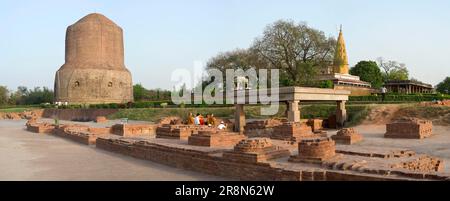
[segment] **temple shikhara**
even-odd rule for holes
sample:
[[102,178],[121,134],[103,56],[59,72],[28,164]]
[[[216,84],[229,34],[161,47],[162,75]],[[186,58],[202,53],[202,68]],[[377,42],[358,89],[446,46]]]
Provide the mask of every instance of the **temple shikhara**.
[[338,38],[333,62],[331,66],[326,67],[321,70],[316,80],[328,80],[332,81],[335,89],[339,89],[351,91],[351,96],[369,95],[372,93],[371,84],[360,80],[359,76],[349,75],[349,65],[345,42],[343,36],[342,25],[340,31]]

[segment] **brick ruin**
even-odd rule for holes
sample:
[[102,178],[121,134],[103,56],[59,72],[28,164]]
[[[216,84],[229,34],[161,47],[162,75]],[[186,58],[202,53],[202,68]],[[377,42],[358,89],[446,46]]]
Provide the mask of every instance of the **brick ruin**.
[[156,134],[157,129],[157,125],[153,124],[130,124],[126,123],[128,124],[116,124],[111,127],[111,133],[116,135],[125,136],[123,137],[148,136],[155,136]]
[[174,139],[178,139],[187,140],[190,135],[199,128],[195,127],[197,126],[189,125],[174,125],[164,124],[166,125],[158,126],[156,129],[156,138]]
[[250,137],[271,137],[275,127],[283,125],[283,121],[279,119],[267,119],[269,120],[259,121],[255,121],[247,123],[244,127],[244,134]]
[[55,128],[55,125],[47,123],[38,123],[36,119],[34,118],[27,121],[26,126],[28,131],[36,133],[40,133],[51,134]]
[[[196,171],[208,174],[244,180],[272,180],[306,181],[363,180],[373,181],[412,180],[450,180],[450,173],[441,173],[443,162],[439,159],[422,155],[417,155],[406,150],[369,149],[350,146],[346,147],[349,154],[339,154],[332,156],[332,152],[321,151],[313,146],[318,145],[323,147],[332,146],[332,141],[328,139],[322,139],[318,141],[303,140],[305,144],[310,143],[310,145],[301,150],[302,156],[309,155],[308,159],[314,158],[314,163],[298,161],[291,162],[287,160],[291,153],[288,149],[276,145],[279,141],[266,138],[253,138],[240,141],[232,150],[193,146],[182,143],[178,140],[158,139],[146,139],[126,138],[108,135],[99,137],[96,144],[97,148],[127,155],[134,157],[188,170]],[[336,153],[341,148],[337,146]],[[371,154],[363,156],[366,152]],[[321,157],[320,161],[315,159]]]
[[311,127],[304,123],[296,122],[284,122],[282,125],[275,127],[271,137],[273,139],[291,141],[300,141],[301,139],[318,137],[312,132],[313,131]]
[[106,117],[104,116],[97,116],[95,120],[96,123],[106,123],[108,121]]
[[315,133],[320,133],[323,129],[323,120],[321,119],[310,119],[307,121],[307,125],[312,127],[312,131]]
[[220,147],[233,146],[237,144],[240,141],[246,138],[246,136],[238,133],[222,131],[219,131],[215,129],[210,129],[212,130],[201,130],[196,133],[195,133],[188,137],[188,144],[190,145],[199,146],[216,147]]
[[273,145],[269,138],[253,138],[247,139],[241,141],[235,145],[233,150],[224,152],[223,154],[223,158],[229,160],[236,162],[243,163],[256,163],[263,162],[268,160],[280,158],[289,156],[290,154],[289,150],[281,148],[281,147]]
[[[55,125],[52,134],[70,139],[80,143],[94,145],[98,148],[179,168],[230,178],[245,180],[282,180],[299,181],[368,180],[372,181],[381,180],[450,180],[450,174],[443,172],[444,161],[438,158],[413,152],[406,149],[379,147],[337,145],[331,138],[326,138],[312,132],[314,126],[298,123],[293,124],[285,123],[276,126],[272,121],[255,123],[253,128],[262,128],[272,124],[274,130],[278,131],[281,139],[259,138],[253,138],[225,131],[220,131],[208,126],[129,124],[118,124],[111,127],[90,127],[82,125]],[[354,143],[356,133],[355,129],[341,129],[336,136],[347,136],[346,142]],[[37,119],[31,119],[26,125],[32,125],[45,127],[45,123],[37,123]],[[151,127],[157,136],[149,134]],[[294,140],[299,142],[295,144],[287,143]]]
[[335,142],[331,138],[323,137],[319,137],[321,138],[305,139],[301,140],[298,144],[298,154],[290,157],[289,161],[293,162],[316,163],[320,163],[326,160],[330,159],[336,155],[335,149]]
[[387,131],[384,136],[386,138],[393,138],[414,139],[421,139],[429,137],[432,135],[432,122],[427,120],[423,120],[415,118],[403,118],[401,119],[395,120],[395,121],[386,125],[386,131]]
[[345,128],[340,130],[339,130],[335,136],[334,134],[331,138],[338,144],[340,144],[351,145],[356,143],[362,141],[363,138],[361,134],[357,133],[357,131],[353,128]]

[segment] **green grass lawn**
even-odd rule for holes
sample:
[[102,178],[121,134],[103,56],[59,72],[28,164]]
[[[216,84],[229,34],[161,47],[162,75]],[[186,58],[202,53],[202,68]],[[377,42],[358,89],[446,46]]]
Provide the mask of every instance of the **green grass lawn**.
[[[235,107],[206,107],[204,108],[154,108],[132,109],[122,109],[118,112],[109,116],[110,119],[127,118],[131,120],[137,120],[150,121],[154,122],[164,117],[171,116],[178,116],[185,119],[190,112],[194,114],[198,113],[205,114],[211,113],[220,118],[233,118]],[[301,115],[303,119],[314,118],[328,118],[329,114],[334,114],[336,109],[336,105],[329,105],[322,104],[318,105],[307,105],[301,106]],[[349,125],[355,125],[361,122],[367,115],[372,105],[348,105],[347,110],[349,121]],[[284,117],[285,105],[280,105],[277,114],[270,116],[261,115],[260,109],[265,106],[245,106],[246,118],[249,119],[261,119],[277,117]]]
[[0,109],[1,114],[2,113],[17,112],[23,112],[27,110],[36,109],[38,108],[23,107],[19,107],[17,108],[10,108]]

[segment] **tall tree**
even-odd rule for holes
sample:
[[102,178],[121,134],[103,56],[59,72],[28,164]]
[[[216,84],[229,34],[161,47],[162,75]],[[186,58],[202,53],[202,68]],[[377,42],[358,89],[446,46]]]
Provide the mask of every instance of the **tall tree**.
[[7,87],[3,86],[0,86],[0,105],[4,105],[8,103],[8,95],[9,91],[8,91]]
[[383,77],[385,82],[391,80],[407,80],[409,77],[409,73],[407,69],[405,64],[390,60],[389,61],[385,61],[382,57],[377,58],[378,65],[382,70],[383,68]]
[[263,35],[261,38],[257,38],[251,48],[252,50],[256,52],[264,58],[275,68],[279,68],[282,76],[287,76],[291,83],[287,84],[298,85],[307,84],[312,81],[317,71],[318,67],[323,67],[330,64],[333,59],[334,49],[336,42],[336,40],[330,37],[328,39],[323,32],[312,28],[303,23],[296,24],[291,21],[286,21],[280,20],[266,27]]
[[383,84],[383,77],[379,67],[378,66],[376,62],[372,61],[359,61],[355,66],[350,69],[350,74],[354,75],[359,76],[361,80],[371,83],[372,87],[376,88],[380,88]]
[[441,93],[450,94],[450,77],[447,77],[436,86],[436,90]]

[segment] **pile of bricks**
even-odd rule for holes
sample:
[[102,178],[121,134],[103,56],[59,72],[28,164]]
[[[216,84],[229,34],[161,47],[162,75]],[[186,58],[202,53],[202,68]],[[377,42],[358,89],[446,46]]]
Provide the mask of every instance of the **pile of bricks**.
[[337,134],[331,137],[337,144],[342,144],[349,145],[362,141],[363,138],[361,134],[357,133],[357,131],[353,128],[345,128],[338,131]]
[[443,170],[443,162],[441,159],[424,155],[414,160],[400,163],[392,165],[391,168],[397,168],[410,170],[414,171],[425,172],[431,172],[435,171],[438,172]]
[[258,163],[277,158],[288,157],[290,154],[289,150],[273,145],[269,138],[252,138],[246,139],[241,141],[236,145],[232,151],[227,151],[223,153],[223,158],[232,161],[242,163]]
[[387,131],[384,136],[386,138],[394,138],[415,139],[421,139],[432,136],[432,122],[427,120],[422,120],[414,118],[403,118],[395,121],[386,125],[386,129]]
[[126,137],[141,136],[153,136],[156,134],[157,130],[157,125],[155,124],[116,124],[112,126],[112,134],[118,135]]
[[165,124],[167,125],[158,126],[156,129],[156,138],[174,139],[187,140],[188,138],[193,132],[198,130],[199,129],[195,126],[187,125],[169,125]]
[[108,121],[106,117],[104,116],[97,116],[95,122],[98,123],[106,123]]
[[335,142],[331,138],[321,137],[322,138],[308,139],[304,139],[298,143],[298,155],[292,156],[290,157],[289,161],[292,162],[316,163],[320,163],[324,161],[332,158],[336,155],[335,148]]
[[238,133],[230,132],[226,132],[214,130],[210,130],[199,130],[196,134],[192,134],[192,135],[188,137],[188,144],[190,145],[197,146],[216,147],[220,147],[233,146],[237,144],[240,141],[246,138],[245,136]]
[[275,127],[271,137],[273,139],[283,140],[290,141],[300,141],[301,139],[317,137],[316,136],[312,131],[312,128],[304,123],[296,122],[286,122],[281,125],[276,127]]

